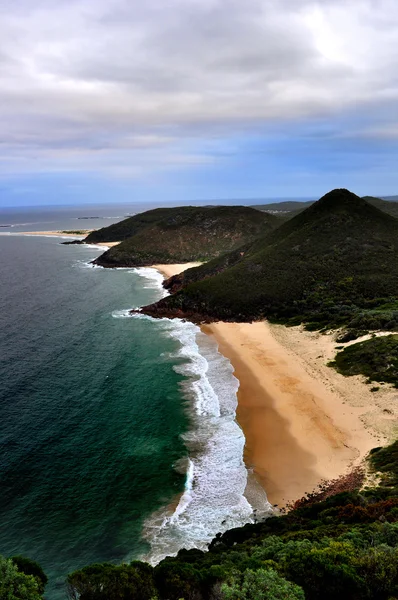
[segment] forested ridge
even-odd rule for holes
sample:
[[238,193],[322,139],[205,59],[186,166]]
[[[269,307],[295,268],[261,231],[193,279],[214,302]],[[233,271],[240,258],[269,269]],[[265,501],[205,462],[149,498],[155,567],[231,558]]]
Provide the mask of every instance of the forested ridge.
[[123,241],[111,248],[98,258],[95,263],[104,267],[128,267],[147,266],[155,264],[177,263],[196,261],[207,261],[236,249],[255,240],[260,236],[266,235],[279,225],[280,221],[276,216],[260,212],[248,207],[238,206],[217,207],[183,207],[148,211],[92,233],[86,238],[85,242],[110,241]]

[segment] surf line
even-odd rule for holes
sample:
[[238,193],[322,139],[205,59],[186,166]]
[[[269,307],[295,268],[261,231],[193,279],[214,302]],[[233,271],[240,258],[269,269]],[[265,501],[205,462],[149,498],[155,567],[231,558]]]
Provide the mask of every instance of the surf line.
[[[248,482],[252,481],[243,460],[245,440],[243,433],[236,420],[237,396],[239,381],[234,377],[231,362],[219,352],[216,341],[203,333],[198,326],[180,319],[157,319],[144,315],[136,314],[133,318],[145,318],[156,322],[162,331],[177,341],[180,348],[170,357],[179,361],[173,367],[176,372],[184,376],[181,386],[182,393],[187,402],[190,428],[183,438],[187,451],[185,488],[173,513],[165,507],[147,519],[144,525],[143,537],[150,543],[151,551],[145,558],[154,565],[166,556],[174,555],[182,548],[194,548],[205,549],[217,533],[254,521],[255,512],[270,513],[271,507],[263,490],[256,490],[256,507],[252,506],[247,497],[253,498],[254,494],[247,494]],[[146,288],[158,288],[160,297],[168,295],[162,284],[164,277],[154,268],[137,268],[132,271],[147,280]]]

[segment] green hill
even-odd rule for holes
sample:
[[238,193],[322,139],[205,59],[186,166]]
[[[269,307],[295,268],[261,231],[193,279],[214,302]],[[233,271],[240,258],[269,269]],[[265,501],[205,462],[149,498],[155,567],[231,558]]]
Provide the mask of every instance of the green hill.
[[[234,250],[241,246],[252,242],[259,237],[271,231],[278,226],[280,222],[277,217],[241,206],[217,207],[182,207],[171,209],[158,209],[132,218],[94,233],[100,234],[104,238],[120,235],[121,227],[126,235],[130,232],[129,237],[120,244],[111,248],[97,259],[94,263],[107,267],[116,267],[145,266],[158,263],[172,263],[196,261],[205,261]],[[92,234],[85,240],[90,243],[93,239]]]
[[[286,220],[293,217],[307,208],[312,205],[316,201],[283,201],[274,203],[258,205],[252,205],[252,208],[274,214]],[[398,204],[396,195],[384,199],[371,196],[366,196],[362,198],[377,208],[395,217],[398,217]]]
[[[237,263],[218,274],[185,286],[182,290],[145,309],[148,313],[156,316],[186,314],[201,320],[227,320],[250,321],[265,317],[290,323],[309,322],[315,327],[343,325],[361,317],[363,327],[369,326],[375,312],[397,309],[394,303],[398,288],[398,221],[347,190],[334,190],[262,239],[255,242]],[[195,276],[199,277],[199,269],[206,275],[205,268],[199,267]],[[192,277],[187,270],[186,278]]]
[[284,215],[288,215],[303,210],[308,207],[315,202],[315,200],[303,201],[295,201],[283,201],[265,204],[250,205],[255,209],[272,213]]
[[[91,232],[84,240],[87,243],[111,242],[118,241],[122,241],[142,231],[146,228],[163,219],[171,217],[178,214],[181,208],[159,208],[143,212],[106,227]],[[189,210],[191,207],[187,207]]]

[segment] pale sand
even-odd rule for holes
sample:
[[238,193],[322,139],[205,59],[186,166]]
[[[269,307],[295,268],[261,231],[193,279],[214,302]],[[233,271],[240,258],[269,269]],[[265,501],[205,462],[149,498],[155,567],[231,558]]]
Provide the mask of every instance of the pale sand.
[[[41,231],[11,232],[12,235],[24,235],[31,236],[29,235],[46,236],[62,236],[68,237],[70,236],[75,238],[78,237],[83,237],[87,235],[93,231],[92,229],[88,230],[84,229],[80,230],[78,230],[84,232],[81,234],[77,234],[69,232],[59,231]],[[10,235],[7,232],[6,235]]]
[[[218,323],[202,326],[204,332],[215,337],[221,352],[230,359],[239,382],[237,418],[246,438],[244,458],[247,466],[267,492],[270,502],[282,507],[315,490],[322,481],[336,478],[346,473],[354,466],[360,464],[372,447],[389,443],[397,437],[398,391],[390,386],[382,386],[379,392],[371,392],[363,377],[344,377],[326,365],[336,355],[336,345],[345,346],[350,344],[336,344],[334,334],[322,335],[316,332],[307,332],[301,327],[288,328],[263,322],[251,323]],[[176,265],[152,265],[167,278],[200,263],[187,263]]]
[[398,392],[387,385],[380,392],[372,393],[361,377],[346,378],[325,365],[334,357],[336,343],[331,335],[327,336],[304,331],[301,327],[289,328],[262,323],[220,323],[203,326],[203,330],[216,338],[222,353],[230,359],[240,383],[237,417],[246,437],[245,461],[265,489],[271,503],[283,506],[314,490],[321,481],[338,477],[360,463],[371,448],[390,442],[397,435]]
[[[78,239],[84,239],[84,237],[90,233],[96,230],[90,229],[85,230],[78,230],[83,232],[82,234],[78,234],[66,231],[43,231],[11,232],[11,234],[7,232],[0,232],[0,235],[25,235],[29,236],[34,235],[34,236],[63,237],[70,237]],[[120,241],[116,241],[112,242],[99,242],[92,245],[103,247],[112,247],[120,244]]]
[[158,270],[164,277],[168,278],[178,274],[188,269],[199,266],[203,263],[199,262],[188,262],[190,263],[174,264],[160,264],[152,265],[152,267]]
[[103,247],[113,247],[120,244],[122,242],[118,241],[113,241],[115,242],[98,242],[92,245]]

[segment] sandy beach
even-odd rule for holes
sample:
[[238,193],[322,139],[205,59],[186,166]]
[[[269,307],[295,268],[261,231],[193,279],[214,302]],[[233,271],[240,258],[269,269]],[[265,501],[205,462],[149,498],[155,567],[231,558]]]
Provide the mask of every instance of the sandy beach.
[[251,323],[219,323],[203,326],[203,330],[216,338],[221,352],[230,359],[240,383],[237,417],[246,437],[245,462],[265,489],[271,503],[281,507],[316,489],[321,481],[339,477],[361,462],[371,448],[388,443],[397,432],[396,420],[398,391],[386,385],[378,392],[372,393],[361,377],[343,377],[325,364],[334,357],[336,344],[333,337],[305,331],[300,327],[288,328],[263,322]]
[[[18,231],[10,233],[13,235],[26,235],[31,236],[29,235],[40,236],[61,236],[77,238],[82,238],[95,230],[91,229],[75,230],[77,231],[82,232],[78,234],[71,231],[62,231],[58,230],[48,231],[30,231],[22,232]],[[6,235],[10,235],[7,231]]]
[[[0,235],[24,235],[28,236],[61,237],[70,237],[74,239],[84,239],[84,237],[90,233],[96,230],[90,229],[85,230],[75,230],[80,232],[82,232],[78,234],[71,231],[37,231],[15,232],[0,232]],[[120,244],[120,241],[116,241],[112,242],[99,242],[92,245],[103,247],[112,247]]]
[[[237,419],[245,435],[246,441],[244,459],[249,470],[265,490],[271,503],[281,508],[316,490],[322,482],[340,477],[361,463],[371,449],[391,442],[398,434],[397,415],[398,391],[388,385],[381,386],[379,391],[372,393],[363,376],[345,377],[326,365],[335,358],[336,348],[354,343],[337,344],[333,332],[327,335],[305,331],[303,327],[286,327],[265,322],[247,323],[229,323],[220,322],[202,326],[202,330],[216,339],[220,352],[230,359],[239,382]],[[170,265],[152,265],[167,278],[201,263],[186,263]]]
[[190,268],[196,267],[203,263],[197,262],[189,262],[191,263],[173,264],[160,264],[152,265],[152,269],[153,268],[157,269],[166,279],[180,273]]
[[[246,441],[244,459],[249,470],[266,491],[270,502],[281,508],[315,490],[321,482],[344,475],[361,463],[371,448],[389,443],[397,436],[398,391],[388,385],[380,386],[379,392],[372,392],[362,376],[345,377],[326,365],[335,357],[337,344],[333,333],[326,335],[305,331],[303,327],[286,327],[265,322],[247,323],[219,323],[202,326],[202,330],[216,339],[220,350],[231,362],[239,382],[237,419],[245,435]],[[168,278],[199,263],[152,265]]]
[[118,241],[113,241],[115,242],[98,242],[92,245],[103,247],[107,247],[109,248],[120,244],[122,242]]

